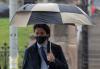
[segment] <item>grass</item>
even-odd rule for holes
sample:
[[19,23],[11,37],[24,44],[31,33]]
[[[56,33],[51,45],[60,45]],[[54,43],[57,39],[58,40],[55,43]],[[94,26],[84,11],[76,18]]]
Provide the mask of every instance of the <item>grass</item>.
[[5,41],[8,45],[9,43],[9,19],[7,18],[1,18],[0,21],[0,46],[2,46]]
[[[18,30],[18,43],[19,51],[25,50],[24,49],[24,47],[28,45],[29,39],[29,35],[34,32],[32,32],[32,27],[30,26],[28,27],[22,28],[18,28],[17,32]],[[0,18],[0,46],[3,46],[3,44],[5,41],[8,45],[9,47],[9,19],[7,18]]]
[[18,28],[18,43],[19,49],[20,51],[23,50],[27,45],[28,47],[29,39],[30,34],[32,34],[33,33],[31,25],[30,27],[24,28]]

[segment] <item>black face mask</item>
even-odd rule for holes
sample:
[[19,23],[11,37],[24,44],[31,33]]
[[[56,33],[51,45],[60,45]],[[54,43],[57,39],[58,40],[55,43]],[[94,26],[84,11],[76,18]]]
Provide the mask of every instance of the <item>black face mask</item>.
[[36,41],[40,44],[44,43],[44,41],[48,39],[48,36],[36,36]]

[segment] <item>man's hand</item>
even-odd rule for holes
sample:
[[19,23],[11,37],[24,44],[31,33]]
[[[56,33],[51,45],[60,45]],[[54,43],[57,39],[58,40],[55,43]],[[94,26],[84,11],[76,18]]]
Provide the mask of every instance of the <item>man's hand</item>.
[[55,58],[52,52],[51,52],[47,54],[47,60],[50,62],[55,62]]

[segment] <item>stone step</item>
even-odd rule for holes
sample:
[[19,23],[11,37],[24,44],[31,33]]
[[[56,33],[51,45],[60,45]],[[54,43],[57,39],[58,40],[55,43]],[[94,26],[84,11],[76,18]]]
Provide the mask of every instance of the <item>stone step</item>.
[[94,46],[89,46],[89,50],[100,50],[100,46],[97,44],[90,44]]

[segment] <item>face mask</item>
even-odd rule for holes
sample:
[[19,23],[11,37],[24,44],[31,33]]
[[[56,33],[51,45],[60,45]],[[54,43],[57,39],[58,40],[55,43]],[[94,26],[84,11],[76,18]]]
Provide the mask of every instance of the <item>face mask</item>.
[[44,43],[44,41],[48,39],[48,36],[36,36],[36,41],[40,44]]

